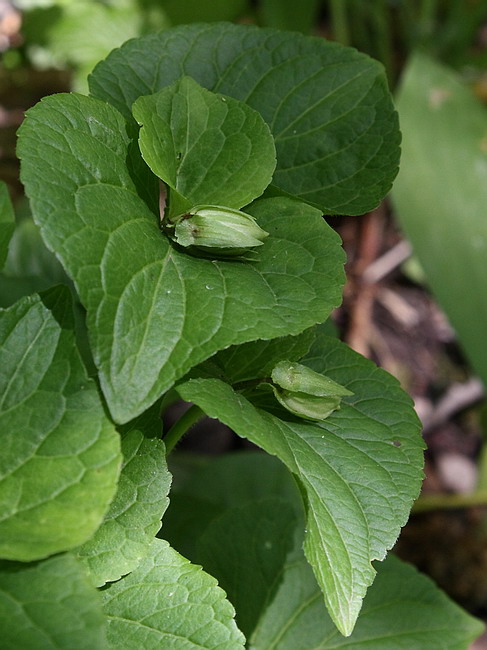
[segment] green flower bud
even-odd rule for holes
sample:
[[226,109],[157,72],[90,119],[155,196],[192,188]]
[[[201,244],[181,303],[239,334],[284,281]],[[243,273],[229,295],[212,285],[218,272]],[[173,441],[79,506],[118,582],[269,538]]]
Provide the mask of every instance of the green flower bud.
[[325,419],[333,412],[340,409],[340,403],[343,396],[352,395],[353,393],[324,375],[316,372],[307,367],[295,362],[281,361],[273,369],[271,375],[272,382],[271,386],[277,399],[288,411],[302,418],[315,421],[320,421]]
[[196,206],[187,213],[174,220],[175,225],[173,231],[169,230],[169,234],[175,242],[184,247],[188,247],[218,255],[229,256],[240,256],[255,247],[261,246],[268,233],[261,229],[253,217],[243,212],[229,208],[218,206]]

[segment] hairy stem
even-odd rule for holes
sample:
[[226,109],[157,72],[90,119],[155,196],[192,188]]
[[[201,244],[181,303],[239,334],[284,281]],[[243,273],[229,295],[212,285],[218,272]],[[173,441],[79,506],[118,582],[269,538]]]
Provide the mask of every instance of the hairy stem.
[[163,439],[166,449],[166,456],[169,455],[175,446],[186,432],[195,424],[205,416],[205,414],[197,405],[192,405],[175,423],[169,430]]

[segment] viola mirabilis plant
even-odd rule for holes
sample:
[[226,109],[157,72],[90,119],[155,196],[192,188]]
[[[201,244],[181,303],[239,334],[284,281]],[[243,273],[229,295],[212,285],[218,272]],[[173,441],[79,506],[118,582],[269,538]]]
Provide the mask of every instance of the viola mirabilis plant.
[[[338,235],[324,222],[323,213],[360,214],[375,207],[390,187],[399,163],[399,128],[381,66],[364,55],[326,40],[246,26],[214,24],[183,26],[130,41],[98,65],[90,77],[90,96],[63,94],[47,97],[29,111],[18,135],[22,180],[44,243],[65,269],[67,284],[24,297],[0,313],[0,417],[4,442],[0,468],[0,619],[4,648],[257,648],[337,648],[348,634],[356,647],[392,648],[409,635],[415,648],[466,648],[480,626],[410,567],[391,557],[382,562],[406,521],[421,484],[423,444],[411,401],[394,379],[330,335],[326,320],[342,298],[344,256]],[[199,463],[197,469],[181,471],[168,499],[171,477],[165,460],[187,428],[204,415],[216,418],[268,453],[242,453]],[[169,431],[162,432],[161,414],[177,398],[193,404]],[[165,208],[160,208],[161,186],[166,194]],[[175,470],[183,461],[170,453]]]

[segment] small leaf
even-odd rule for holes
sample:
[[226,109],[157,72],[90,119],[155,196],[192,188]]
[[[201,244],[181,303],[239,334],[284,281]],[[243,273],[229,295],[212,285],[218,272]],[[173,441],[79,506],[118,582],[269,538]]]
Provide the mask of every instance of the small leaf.
[[361,214],[375,207],[389,189],[398,169],[400,137],[398,123],[382,66],[365,55],[322,38],[313,38],[293,33],[241,25],[219,23],[182,26],[129,41],[111,54],[95,68],[89,80],[91,94],[113,105],[130,121],[133,103],[141,96],[154,93],[187,75],[207,89],[245,102],[263,116],[274,137],[277,153],[277,167],[273,182],[279,190],[315,205],[327,213]]
[[3,181],[0,181],[0,269],[2,269],[6,261],[9,245],[9,243],[15,229],[15,220],[13,208],[11,203],[7,186]]
[[318,372],[325,373],[335,381],[353,391],[354,395],[342,399],[342,408],[321,423],[305,423],[282,420],[256,407],[218,379],[193,379],[179,385],[177,389],[182,398],[195,403],[208,415],[219,419],[235,431],[280,458],[298,478],[306,495],[307,517],[306,555],[316,574],[332,618],[344,635],[351,633],[367,588],[373,582],[374,576],[371,560],[383,558],[396,539],[401,526],[406,522],[412,503],[418,494],[422,476],[422,443],[418,422],[408,397],[403,393],[394,379],[334,339],[319,336],[303,363]]
[[189,202],[189,207],[205,204],[220,205],[238,209],[260,196],[271,181],[276,162],[274,142],[268,127],[258,112],[233,98],[215,94],[201,87],[189,77],[184,78],[153,95],[140,97],[133,106],[133,114],[140,126],[139,143],[143,157],[153,172]]
[[88,568],[96,585],[100,586],[109,581],[117,580],[137,567],[148,552],[150,544],[161,526],[161,519],[169,502],[168,495],[171,478],[166,466],[164,445],[161,440],[144,438],[141,432],[136,429],[129,432],[122,440],[122,450],[124,461],[116,495],[104,520],[93,537],[75,551],[78,556]]
[[10,562],[0,562],[0,622],[2,650],[104,650],[106,621],[102,611],[101,600],[81,565],[70,554],[63,554],[40,562],[25,564]]
[[468,614],[454,603],[425,576],[418,573],[416,569],[390,554],[383,563],[377,564],[377,577],[367,594],[353,634],[347,638],[342,637],[335,628],[323,605],[319,588],[303,556],[291,558],[284,571],[276,597],[264,613],[249,643],[250,650],[293,650],[297,648],[312,648],[316,650],[348,649],[359,650],[389,650],[403,648],[418,650],[430,650],[434,648],[444,648],[450,650],[465,650],[483,631],[482,623]]
[[236,650],[244,648],[244,637],[235,625],[233,608],[225,598],[225,593],[218,586],[216,580],[181,556],[162,540],[153,540],[150,554],[134,572],[102,591],[104,610],[108,618],[108,647],[138,650],[193,648]]
[[40,297],[36,295],[23,299],[7,310],[0,310],[0,427],[3,451],[0,460],[0,557],[12,560],[30,561],[74,547],[91,537],[100,524],[115,493],[121,461],[119,436],[104,411],[95,383],[88,379],[75,345],[74,322],[70,293],[67,288],[56,288]]

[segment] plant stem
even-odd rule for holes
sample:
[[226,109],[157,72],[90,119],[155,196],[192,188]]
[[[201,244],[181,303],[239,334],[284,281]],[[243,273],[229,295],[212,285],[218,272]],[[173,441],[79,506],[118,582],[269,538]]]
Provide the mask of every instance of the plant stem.
[[412,509],[412,513],[428,512],[434,510],[454,509],[459,508],[482,507],[487,506],[487,490],[474,492],[470,494],[434,494],[421,496],[415,503]]
[[197,405],[192,405],[175,423],[169,430],[163,439],[166,449],[166,456],[168,456],[183,435],[197,422],[205,416],[205,414]]
[[388,3],[383,0],[377,0],[373,9],[373,15],[375,38],[377,45],[377,56],[382,62],[385,68],[389,82],[392,86],[394,79],[394,61],[391,37],[391,28]]
[[347,4],[346,0],[330,0],[330,9],[332,18],[332,22],[334,39],[344,45],[350,45],[350,38],[347,14]]

